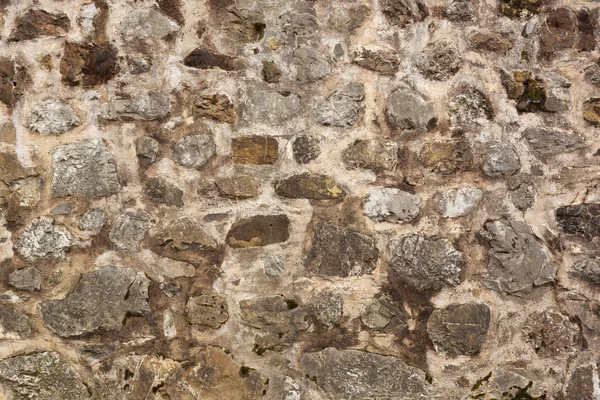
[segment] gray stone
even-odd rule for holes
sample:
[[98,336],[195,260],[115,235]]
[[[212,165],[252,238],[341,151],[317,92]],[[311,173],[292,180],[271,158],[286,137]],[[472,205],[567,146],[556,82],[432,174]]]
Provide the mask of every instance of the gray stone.
[[397,142],[377,139],[371,140],[358,140],[349,145],[342,154],[342,159],[346,167],[353,168],[369,169],[376,172],[383,171],[392,171],[398,163],[398,153],[399,147]]
[[295,161],[300,164],[305,164],[309,163],[314,160],[319,156],[321,152],[320,145],[320,141],[317,137],[313,137],[305,135],[296,138],[292,145],[293,156]]
[[63,258],[66,251],[76,242],[71,234],[63,227],[54,223],[54,221],[47,218],[37,218],[32,221],[18,238],[15,246],[18,252],[27,259],[48,258]]
[[541,127],[539,128],[528,128],[523,133],[523,137],[526,139],[533,154],[538,158],[545,161],[549,157],[555,156],[561,154],[571,152],[584,147],[585,145],[583,140],[580,136],[554,128],[550,129]]
[[38,269],[34,267],[30,266],[25,268],[15,270],[9,274],[8,281],[9,285],[21,290],[30,291],[39,291],[41,287],[41,275]]
[[213,137],[210,135],[204,134],[206,135],[192,135],[184,137],[176,143],[173,148],[173,156],[175,162],[184,167],[198,169],[205,165],[211,159],[216,155],[216,146]]
[[281,255],[270,255],[265,258],[263,262],[263,267],[265,275],[272,278],[279,276],[284,272],[285,268],[285,258]]
[[421,94],[410,89],[407,85],[402,85],[391,93],[386,102],[386,117],[391,126],[396,129],[420,132],[426,132],[434,128],[437,121],[434,112],[433,104]]
[[400,336],[404,336],[409,333],[409,327],[408,322],[410,318],[403,305],[393,301],[389,296],[382,296],[369,303],[361,315],[361,320],[368,328],[381,331],[387,333],[391,333]]
[[479,353],[486,339],[490,323],[490,307],[484,304],[478,303],[467,303],[465,304],[454,304],[441,309],[434,310],[427,323],[427,330],[437,352],[449,357],[455,357],[461,355],[473,356]]
[[329,395],[333,398],[358,400],[377,399],[412,400],[423,400],[431,398],[427,387],[425,372],[409,365],[395,357],[385,356],[354,350],[340,350],[330,347],[318,352],[304,354],[300,362],[307,374]]
[[355,232],[340,228],[327,222],[322,221],[315,225],[313,238],[311,246],[304,260],[304,265],[307,270],[318,275],[348,277],[369,274],[375,269],[380,255],[374,238]]
[[298,115],[300,108],[300,98],[294,94],[288,92],[266,91],[252,91],[249,95],[249,99],[247,103],[246,114],[246,118],[252,123],[280,124]]
[[146,212],[142,210],[136,211],[127,211],[119,216],[116,221],[109,234],[109,238],[116,250],[122,253],[137,253],[140,249],[140,243],[146,235],[152,224],[152,217]]
[[60,356],[54,352],[44,352],[14,357],[0,360],[0,382],[13,394],[15,399],[56,400],[82,400],[91,398],[89,391],[76,369],[61,360]]
[[16,311],[9,305],[0,304],[0,340],[12,339],[12,340],[29,338],[32,334],[32,330],[29,318],[26,315]]
[[152,201],[170,206],[181,207],[184,205],[183,198],[184,193],[181,189],[162,178],[153,177],[146,180],[144,184],[144,189],[143,191]]
[[497,220],[486,223],[478,235],[485,240],[490,247],[489,251],[488,272],[484,279],[484,284],[491,289],[511,293],[530,290],[534,286],[538,286],[553,282],[556,278],[557,267],[548,249],[540,242],[527,223],[507,220]]
[[416,66],[425,77],[432,80],[441,81],[446,81],[456,74],[460,68],[462,63],[462,58],[457,47],[454,42],[446,39],[441,39],[429,43],[425,48],[420,57],[416,62]]
[[580,260],[573,265],[572,269],[572,273],[589,282],[593,284],[600,285],[600,257],[595,257],[591,258],[587,258]]
[[78,225],[79,229],[86,231],[99,230],[104,226],[105,222],[105,212],[100,209],[92,209],[84,214],[79,218]]
[[364,200],[363,208],[365,215],[375,221],[381,222],[384,221],[391,222],[410,221],[414,219],[418,216],[420,209],[421,201],[420,197],[394,188],[385,188],[381,189],[375,189],[371,191],[368,197]]
[[600,203],[582,203],[559,207],[556,211],[556,220],[566,234],[578,235],[590,240],[595,237],[600,236]]
[[510,190],[509,195],[512,202],[519,210],[525,210],[530,208],[534,205],[535,201],[535,192],[533,183],[531,179],[525,178],[521,178],[518,174],[514,180],[509,179],[509,186]]
[[485,174],[491,177],[496,177],[513,175],[518,172],[521,166],[520,160],[518,155],[512,146],[498,143],[490,144],[483,155],[483,170]]
[[93,332],[99,329],[120,331],[128,315],[137,316],[144,315],[150,311],[148,300],[149,279],[142,273],[130,268],[118,268],[114,266],[107,266],[89,273],[84,274],[71,292],[64,298],[60,300],[53,300],[41,302],[39,306],[43,321],[53,332],[62,337],[79,336]]
[[52,162],[54,171],[52,183],[52,195],[56,197],[76,196],[87,197],[103,197],[118,193],[120,188],[113,154],[107,149],[101,140],[89,140],[55,147],[52,152]]
[[53,208],[50,212],[51,215],[68,215],[77,207],[73,204],[69,203],[61,203]]
[[145,120],[159,120],[168,116],[170,112],[170,99],[168,94],[154,91],[143,91],[131,95],[130,98],[116,99],[101,106],[101,117],[107,120],[114,121]]
[[44,135],[58,135],[67,131],[81,124],[81,121],[70,106],[56,99],[48,99],[37,105],[32,110],[29,117],[29,129]]
[[447,218],[457,218],[471,214],[477,207],[483,199],[483,191],[478,188],[467,186],[456,189],[451,189],[444,192],[437,192],[434,199],[435,204],[438,211],[441,215]]
[[391,270],[399,277],[405,280],[419,291],[439,291],[446,286],[454,286],[460,284],[460,275],[463,265],[462,253],[454,248],[448,239],[442,238],[427,238],[421,235],[412,233],[391,240],[389,245]]
[[494,114],[491,103],[485,94],[478,89],[471,87],[465,87],[449,102],[450,120],[453,125],[462,126],[485,125],[487,121],[492,119]]
[[475,19],[477,14],[476,8],[474,2],[471,0],[452,0],[444,12],[444,16],[451,21],[456,22],[466,22],[471,21]]
[[364,107],[363,103],[365,94],[363,84],[350,83],[341,87],[333,94],[318,105],[316,109],[316,119],[319,124],[327,126],[346,128],[352,127],[356,124],[361,113]]
[[317,319],[325,325],[329,326],[337,323],[343,315],[343,298],[338,294],[333,293],[329,291],[324,291],[317,296],[313,301]]
[[322,79],[331,72],[331,68],[328,59],[320,52],[310,47],[302,47],[294,51],[293,59],[296,70],[296,81],[303,83],[312,83]]
[[146,159],[149,163],[153,163],[158,159],[159,144],[156,140],[150,137],[144,137],[146,136],[137,138],[135,143],[136,147],[136,156]]
[[405,27],[410,24],[423,21],[429,14],[429,13],[426,3],[422,0],[379,0],[380,9],[388,21],[390,23],[401,27]]
[[217,329],[227,321],[229,317],[226,300],[217,295],[215,292],[209,291],[203,291],[200,295],[190,297],[186,306],[186,313],[188,322],[192,324],[201,325],[208,327],[212,329]]
[[282,31],[284,33],[294,37],[308,37],[313,36],[317,33],[319,25],[315,16],[311,14],[302,12],[289,11],[279,16],[278,21]]
[[542,312],[531,314],[527,320],[523,329],[523,333],[527,342],[530,343],[536,353],[540,357],[550,357],[574,355],[581,350],[583,342],[583,337],[580,325],[576,321],[572,321],[569,317],[555,310],[550,309]]
[[597,368],[593,364],[581,366],[574,369],[566,386],[566,395],[565,400],[571,400],[594,399],[596,396],[594,387],[597,380]]
[[393,75],[398,71],[399,63],[398,53],[393,49],[375,45],[360,45],[355,48],[352,62],[360,67],[380,73],[383,75]]
[[180,28],[175,22],[154,8],[146,8],[138,7],[127,13],[119,26],[119,32],[125,44],[137,49],[140,45],[153,46],[158,44],[160,40],[165,39],[177,32]]

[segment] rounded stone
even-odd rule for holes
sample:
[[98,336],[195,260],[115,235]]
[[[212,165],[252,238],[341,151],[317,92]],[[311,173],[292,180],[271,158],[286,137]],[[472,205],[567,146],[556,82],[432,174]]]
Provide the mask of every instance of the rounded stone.
[[208,161],[216,155],[216,146],[213,137],[209,135],[191,135],[183,138],[176,143],[173,148],[173,155],[176,163],[185,167],[198,169],[208,163]]

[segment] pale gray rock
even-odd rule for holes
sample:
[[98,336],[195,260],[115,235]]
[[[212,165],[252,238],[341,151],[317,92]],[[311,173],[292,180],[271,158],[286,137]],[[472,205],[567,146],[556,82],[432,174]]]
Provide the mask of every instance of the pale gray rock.
[[391,126],[396,129],[420,132],[424,133],[434,128],[437,121],[434,112],[433,104],[421,94],[413,90],[406,85],[402,85],[391,93],[386,102],[386,117]]
[[532,152],[538,159],[545,160],[550,157],[565,153],[571,152],[584,147],[585,145],[583,140],[580,136],[554,128],[548,128],[540,127],[538,128],[528,128],[523,132],[523,136],[527,141]]
[[71,292],[64,299],[41,302],[39,306],[43,321],[53,332],[62,337],[78,336],[96,331],[99,329],[120,331],[127,315],[139,316],[144,315],[150,311],[148,300],[148,291],[150,280],[142,273],[130,268],[118,268],[114,266],[107,266],[92,272],[84,274]]
[[108,103],[102,104],[101,109],[101,117],[107,120],[114,121],[145,120],[159,120],[165,118],[169,115],[171,106],[170,99],[168,94],[154,91],[143,91],[138,93],[132,94],[129,98],[115,99]]
[[459,285],[460,281],[460,275],[463,265],[462,253],[454,248],[448,239],[442,238],[428,238],[418,234],[408,234],[398,238],[392,239],[389,244],[390,256],[390,267],[397,276],[405,280],[420,291],[440,291],[443,287]]
[[144,136],[138,138],[135,143],[136,147],[136,156],[146,159],[149,163],[153,163],[157,160],[159,148],[159,143],[154,139],[150,137]]
[[478,188],[467,186],[456,189],[451,189],[444,192],[437,192],[434,199],[437,210],[443,216],[447,218],[457,218],[471,214],[477,207],[483,199],[483,191]]
[[302,83],[312,83],[322,79],[331,72],[331,68],[328,59],[320,52],[310,47],[303,47],[294,51],[293,59],[296,70],[296,80]]
[[165,39],[179,31],[179,26],[172,20],[154,8],[147,8],[137,7],[132,11],[127,13],[119,26],[119,32],[125,44],[134,47],[141,45],[145,45],[150,46],[158,44],[160,40]]
[[86,231],[90,231],[97,230],[101,229],[105,223],[105,212],[100,209],[92,209],[84,214],[79,218],[78,225],[79,229]]
[[127,211],[119,216],[109,234],[109,238],[116,250],[122,253],[137,253],[140,249],[140,243],[144,238],[152,225],[152,217],[146,212],[142,210],[136,211]]
[[188,322],[192,324],[201,325],[208,327],[212,329],[217,329],[227,321],[229,317],[226,300],[212,291],[203,291],[200,295],[190,297],[186,306],[186,313]]
[[407,364],[398,358],[389,356],[384,356],[356,350],[339,350],[330,347],[318,352],[304,354],[300,362],[307,374],[328,394],[333,398],[340,399],[366,400],[371,399],[416,400],[431,399],[427,386],[425,372]]
[[88,140],[55,147],[52,152],[52,162],[54,170],[52,184],[52,195],[56,197],[77,196],[93,198],[109,196],[118,193],[120,188],[113,155],[105,146],[101,140]]
[[91,37],[95,31],[94,24],[94,19],[99,13],[98,9],[94,3],[82,5],[79,12],[78,20],[82,30],[83,34],[87,37]]
[[456,22],[466,22],[474,20],[477,14],[475,3],[473,0],[452,0],[444,12],[444,16],[451,21]]
[[246,118],[253,123],[280,124],[298,115],[301,106],[299,97],[288,92],[266,91],[252,91],[249,95],[249,100],[246,107]]
[[185,167],[190,168],[198,169],[205,165],[211,159],[216,155],[216,146],[213,137],[210,135],[204,134],[206,135],[191,135],[183,138],[176,143],[173,148],[173,156],[176,163]]
[[18,269],[10,273],[8,279],[9,285],[21,290],[30,291],[39,291],[41,287],[41,275],[38,269],[34,267],[30,266],[22,269]]
[[350,83],[341,87],[333,94],[318,105],[316,109],[316,119],[318,123],[325,126],[329,126],[347,128],[354,126],[357,122],[361,112],[364,107],[363,103],[365,94],[363,84]]
[[363,208],[365,215],[375,221],[381,222],[384,221],[391,222],[410,221],[414,219],[418,216],[420,209],[421,201],[420,197],[398,189],[393,188],[373,189],[364,201]]
[[37,218],[32,221],[18,238],[15,246],[18,252],[27,259],[48,258],[63,258],[66,252],[75,242],[74,237],[63,227],[54,223],[54,221],[47,218]]
[[56,352],[43,352],[7,358],[0,361],[0,381],[12,394],[14,399],[57,400],[82,400],[91,398],[89,391],[78,372],[71,365],[64,363]]
[[518,172],[521,166],[519,157],[515,150],[512,146],[498,143],[490,144],[483,155],[483,170],[485,174],[491,177],[510,176]]
[[284,256],[280,255],[269,255],[263,262],[263,267],[265,275],[269,277],[274,278],[280,275],[284,272],[285,268],[285,260]]
[[553,282],[556,278],[557,266],[546,246],[540,242],[527,223],[507,220],[497,220],[486,223],[478,235],[485,240],[490,247],[489,251],[488,272],[484,279],[484,284],[491,289],[511,293],[530,290],[534,286],[538,286]]
[[81,121],[70,106],[56,99],[48,99],[37,105],[32,110],[29,117],[29,129],[43,135],[59,135],[81,124]]
[[77,207],[73,204],[69,203],[61,203],[53,208],[50,212],[51,215],[68,215]]
[[29,338],[32,334],[32,328],[30,322],[29,317],[15,310],[12,306],[8,305],[0,304],[0,340],[4,339],[5,340],[9,339],[16,340]]

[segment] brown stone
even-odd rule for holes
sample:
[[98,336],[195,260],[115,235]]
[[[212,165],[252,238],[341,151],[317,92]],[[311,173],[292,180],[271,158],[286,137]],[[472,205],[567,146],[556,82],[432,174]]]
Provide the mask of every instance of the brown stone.
[[237,177],[225,178],[220,178],[215,181],[219,194],[222,197],[236,199],[244,199],[257,197],[260,193],[261,183],[251,176],[235,176]]
[[587,101],[584,105],[583,118],[584,120],[592,125],[596,126],[600,126],[600,98],[592,98]]
[[559,207],[556,211],[556,220],[561,226],[564,232],[568,234],[578,235],[590,239],[600,236],[600,203],[584,203]]
[[0,128],[0,142],[15,145],[16,143],[16,130],[12,122],[5,122]]
[[353,63],[363,68],[378,72],[384,75],[393,75],[398,71],[399,63],[398,53],[395,50],[377,46],[359,46],[355,49]]
[[340,199],[345,197],[345,193],[342,189],[338,187],[334,180],[329,176],[307,172],[301,174],[292,176],[275,183],[275,192],[281,196],[295,199],[300,198],[304,198],[316,200],[321,200]]
[[472,163],[473,155],[467,142],[463,141],[450,141],[446,142],[429,142],[424,145],[422,149],[422,157],[423,163],[430,171],[442,174],[449,174],[470,169]]
[[544,0],[499,0],[500,8],[500,13],[508,17],[515,18],[528,18],[535,14],[540,13],[542,4],[546,1]]
[[282,72],[275,62],[271,60],[264,60],[262,63],[262,72],[263,80],[268,83],[276,83],[280,82],[282,76]]
[[170,206],[181,207],[184,205],[183,198],[183,191],[174,185],[161,178],[150,178],[144,182],[144,193],[152,200],[157,203],[165,204]]
[[547,16],[545,22],[542,26],[540,37],[540,52],[545,56],[551,56],[557,51],[573,48],[578,39],[578,23],[576,13],[570,9],[565,7],[561,7],[551,11]]
[[183,62],[185,66],[201,69],[211,69],[218,68],[227,71],[236,71],[245,69],[246,65],[245,61],[228,55],[217,53],[205,48],[198,48],[194,50],[184,58]]
[[227,31],[238,41],[242,43],[251,43],[260,41],[264,36],[266,25],[264,21],[264,17],[261,12],[235,7],[231,7],[227,9],[228,13],[224,28]]
[[403,27],[411,23],[423,21],[429,14],[427,6],[423,0],[380,0],[380,7],[387,20],[392,24]]
[[14,106],[16,102],[23,94],[30,79],[25,69],[17,64],[13,61],[7,58],[0,59],[0,101],[6,105],[10,110]]
[[345,149],[342,155],[342,159],[347,167],[352,168],[358,168],[367,169],[375,171],[390,171],[394,169],[398,162],[398,144],[393,141],[388,141],[377,139],[372,140],[357,140]]
[[194,114],[202,118],[208,118],[214,121],[222,123],[235,124],[236,120],[236,115],[233,103],[226,94],[219,93],[213,94],[201,95],[194,103]]
[[60,64],[60,71],[63,83],[72,86],[76,86],[81,84],[84,86],[92,86],[106,83],[108,81],[118,74],[119,70],[117,59],[117,50],[112,46],[108,44],[101,45],[82,43],[66,42],[64,52]]
[[510,38],[509,39],[505,33],[479,31],[469,37],[469,44],[472,49],[480,51],[487,51],[497,53],[505,53],[513,48],[514,44]]
[[39,171],[36,170],[36,168],[29,168],[25,167],[13,156],[6,153],[0,153],[0,181],[9,184],[16,180],[20,180],[25,178],[39,175]]
[[70,28],[70,21],[66,14],[59,12],[54,14],[40,9],[30,9],[25,13],[17,17],[15,21],[15,27],[8,39],[14,41],[29,40],[46,36],[61,36],[66,34]]
[[229,246],[236,248],[263,246],[287,241],[289,237],[289,225],[290,221],[286,215],[257,215],[252,217],[240,220],[234,223],[231,227],[227,235],[226,241]]
[[237,164],[249,164],[253,165],[274,164],[278,159],[279,152],[277,139],[267,136],[251,136],[249,137],[234,138],[232,141],[231,150],[233,162]]
[[226,300],[222,298],[212,291],[206,290],[197,295],[190,297],[186,306],[186,311],[187,321],[191,324],[206,326],[213,329],[217,329],[227,321],[229,317]]

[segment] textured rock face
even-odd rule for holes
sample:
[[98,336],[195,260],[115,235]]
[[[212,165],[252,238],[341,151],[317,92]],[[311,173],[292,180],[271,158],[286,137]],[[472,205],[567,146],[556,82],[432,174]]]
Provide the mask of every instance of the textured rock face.
[[396,142],[379,140],[360,140],[355,142],[345,149],[342,155],[342,159],[347,167],[356,168],[369,169],[375,171],[393,170],[396,166],[398,162],[398,153],[399,147]]
[[542,160],[546,160],[547,158],[582,148],[584,144],[578,135],[558,130],[551,130],[543,128],[529,128],[523,132],[523,136],[527,141],[531,150],[536,156]]
[[335,127],[348,128],[353,126],[357,123],[362,106],[362,102],[364,98],[364,89],[362,85],[354,83],[350,83],[340,88],[332,95],[319,105],[316,111],[316,118],[319,123],[326,126],[331,126]]
[[205,165],[208,161],[216,155],[216,148],[214,140],[211,135],[191,135],[182,139],[175,144],[173,148],[173,157],[175,162],[185,167],[198,169]]
[[295,116],[300,109],[300,98],[296,95],[288,92],[262,91],[252,91],[249,95],[249,101],[247,105],[246,115],[248,120],[255,123],[271,123],[280,124]]
[[390,222],[409,221],[417,217],[419,213],[421,203],[421,199],[417,196],[411,194],[397,189],[379,189],[373,190],[365,200],[363,209],[366,215],[370,218],[376,221],[386,221]]
[[388,97],[386,105],[386,114],[388,121],[393,128],[401,130],[413,130],[419,132],[426,132],[434,128],[436,121],[433,104],[421,94],[412,90],[407,86],[403,85],[397,89]]
[[93,44],[70,42],[66,42],[63,54],[60,63],[60,72],[62,76],[62,81],[69,86],[75,86],[82,85],[86,87],[93,86],[106,83],[119,73],[118,56],[117,51],[113,46],[102,44]]
[[151,91],[133,94],[130,98],[122,99],[116,99],[107,104],[103,104],[102,109],[102,117],[108,120],[156,120],[164,118],[169,115],[170,109],[170,100],[167,94]]
[[22,339],[29,338],[32,334],[32,330],[29,318],[27,316],[16,311],[10,305],[0,305],[0,339]]
[[52,13],[39,9],[31,9],[17,17],[14,27],[9,37],[9,40],[16,41],[30,40],[46,36],[63,36],[70,30],[70,21],[66,14],[61,12],[57,13]]
[[54,332],[58,335],[64,337],[78,336],[100,330],[120,330],[127,315],[142,315],[150,311],[148,300],[148,289],[150,282],[143,273],[130,268],[120,268],[109,266],[83,275],[72,291],[64,299],[47,301],[40,303],[40,310],[44,323]]
[[421,156],[424,164],[430,171],[445,175],[468,170],[472,167],[473,154],[469,147],[468,143],[463,141],[453,141],[449,142],[429,142],[424,144],[422,149]]
[[354,51],[354,56],[353,63],[366,69],[378,72],[384,75],[393,75],[398,71],[399,63],[398,54],[392,49],[376,46],[359,46]]
[[128,211],[120,215],[115,222],[110,232],[109,237],[116,250],[123,253],[134,253],[140,250],[140,243],[147,233],[152,223],[152,218],[148,213],[142,210],[136,211]]
[[275,187],[275,192],[281,196],[294,199],[301,198],[316,200],[326,200],[339,199],[345,197],[345,192],[340,188],[336,184],[332,178],[326,175],[306,173],[293,176],[276,182]]
[[581,327],[574,321],[570,321],[568,316],[562,314],[554,310],[547,310],[547,311],[532,314],[524,326],[523,331],[527,341],[531,344],[537,354],[541,357],[561,356],[574,354],[581,348],[582,342],[582,338]]
[[16,270],[9,274],[9,284],[14,287],[21,290],[32,291],[36,291],[40,290],[41,284],[41,276],[39,270],[34,267],[27,267],[22,269]]
[[556,210],[556,220],[561,226],[564,232],[568,234],[579,235],[589,239],[600,236],[600,204],[594,203],[583,203],[576,205],[572,205],[561,207]]
[[251,137],[235,138],[232,141],[232,159],[235,164],[251,164],[255,165],[270,164],[274,164],[278,159],[279,153],[279,149],[277,140],[271,137],[266,137],[255,136]]
[[178,31],[180,28],[175,22],[160,12],[153,8],[139,8],[130,13],[124,18],[119,27],[119,32],[123,41],[128,45],[133,46],[147,45],[149,46],[156,45],[160,39],[164,39]]
[[189,323],[206,326],[213,329],[217,329],[228,320],[227,305],[225,301],[214,293],[208,292],[202,292],[199,296],[191,297],[188,301],[186,307],[187,318]]
[[64,257],[65,253],[74,243],[74,239],[70,233],[63,227],[54,223],[51,219],[41,218],[33,221],[23,232],[18,239],[16,245],[17,251],[26,258],[34,259],[39,258],[60,258]]
[[204,95],[198,98],[194,105],[194,111],[197,116],[210,119],[214,121],[223,123],[234,124],[236,120],[235,110],[232,102],[225,94],[217,93],[216,94]]
[[30,115],[29,122],[29,126],[30,130],[46,135],[57,135],[65,132],[76,126],[80,125],[81,121],[71,107],[57,100],[52,99],[43,102],[33,109]]
[[288,240],[289,236],[289,220],[286,215],[264,216],[259,215],[245,219],[239,220],[232,225],[227,235],[227,243],[232,247],[238,248],[243,247],[266,246],[271,244],[284,242]]
[[499,144],[492,144],[488,149],[484,155],[483,169],[487,176],[494,177],[512,175],[519,171],[521,165],[520,160],[515,150],[510,146]]
[[481,189],[472,187],[465,186],[457,189],[452,189],[442,193],[440,192],[436,193],[436,206],[440,214],[448,218],[456,218],[465,216],[471,214],[477,207],[483,199],[483,192]]

